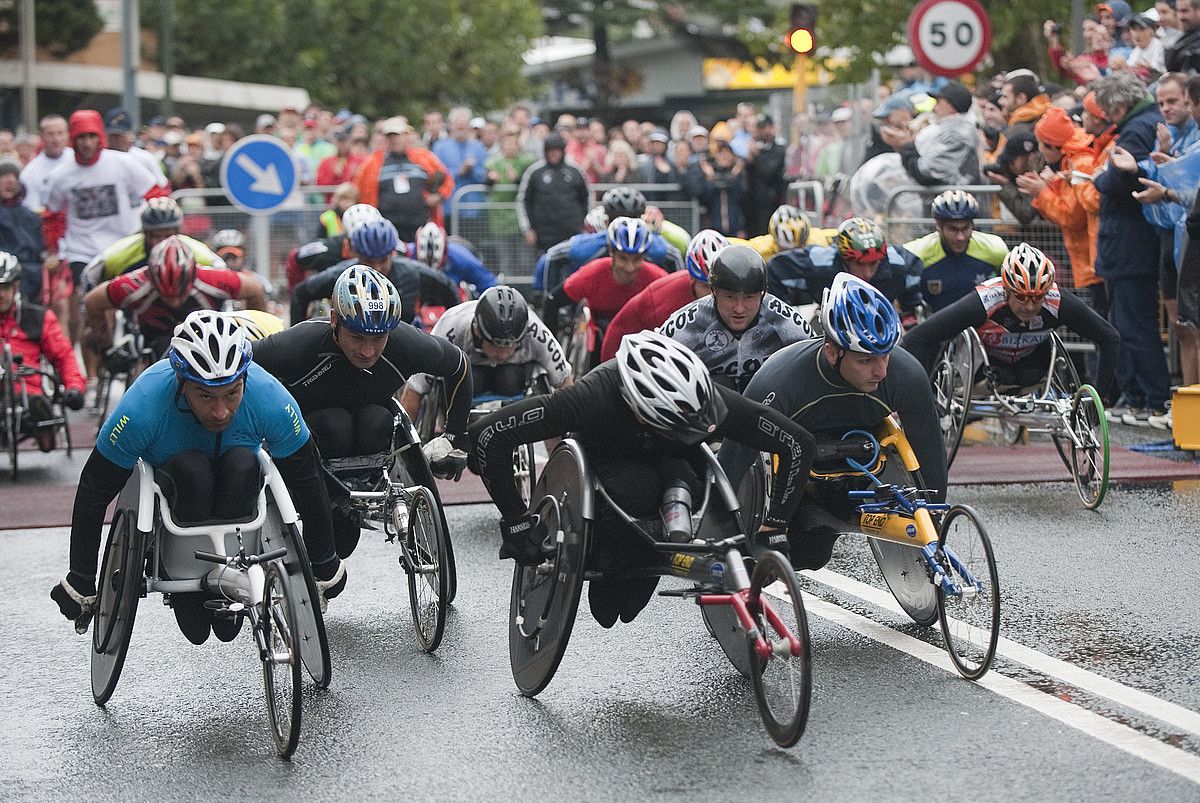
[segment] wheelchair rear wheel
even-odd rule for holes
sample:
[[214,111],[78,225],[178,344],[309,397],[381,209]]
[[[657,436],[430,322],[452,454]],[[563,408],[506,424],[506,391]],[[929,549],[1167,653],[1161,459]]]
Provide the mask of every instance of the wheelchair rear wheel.
[[[417,487],[408,507],[408,525],[401,562],[406,572],[412,618],[418,641],[425,652],[433,653],[438,647],[443,637],[448,603],[449,579],[447,570],[448,538],[442,525],[436,502],[428,488]],[[393,509],[393,524],[398,526],[397,511]]]
[[281,564],[273,561],[266,569],[261,613],[257,626],[263,672],[266,704],[273,737],[279,757],[288,759],[297,747],[301,723],[301,664],[296,613],[290,582]]
[[811,646],[805,609],[795,573],[787,559],[776,551],[767,551],[760,556],[753,571],[747,603],[757,628],[770,647],[770,653],[764,658],[757,653],[751,640],[746,642],[752,668],[751,675],[757,703],[764,725],[774,741],[781,747],[791,747],[799,740],[806,726],[811,698]]
[[962,333],[946,345],[935,367],[933,382],[935,404],[941,425],[947,456],[947,468],[952,463],[960,444],[969,413],[975,367],[974,360],[973,342],[969,335]]
[[97,591],[96,610],[92,625],[91,684],[95,703],[102,706],[110,699],[120,678],[130,641],[144,578],[145,560],[144,534],[136,528],[136,497],[128,507],[119,503],[110,528],[109,537],[105,548]]
[[[931,627],[938,619],[936,590],[929,582],[925,562],[921,552],[915,547],[886,540],[873,538],[868,535],[867,539],[880,571],[889,589],[905,613],[917,624],[923,627]],[[889,453],[881,478],[883,482],[908,487],[924,488],[925,484],[919,473],[908,472],[896,453]]]
[[939,559],[948,578],[962,590],[962,594],[949,594],[939,586],[937,597],[938,615],[949,655],[957,670],[967,679],[977,680],[989,670],[997,648],[1000,625],[1000,594],[997,568],[989,538],[976,512],[968,506],[956,505],[945,514],[939,529]]

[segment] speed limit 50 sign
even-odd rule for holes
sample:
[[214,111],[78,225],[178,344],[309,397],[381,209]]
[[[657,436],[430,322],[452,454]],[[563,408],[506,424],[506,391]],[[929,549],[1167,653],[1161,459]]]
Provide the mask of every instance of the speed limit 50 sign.
[[934,74],[953,77],[972,71],[982,60],[990,48],[991,32],[990,21],[985,11],[976,0],[922,0],[910,16],[907,30],[909,45],[919,63]]

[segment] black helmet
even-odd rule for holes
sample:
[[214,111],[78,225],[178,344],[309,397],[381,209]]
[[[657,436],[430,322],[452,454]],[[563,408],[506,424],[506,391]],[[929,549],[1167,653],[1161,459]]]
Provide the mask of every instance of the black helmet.
[[766,291],[766,265],[761,255],[751,247],[743,245],[731,245],[718,252],[709,268],[709,286],[714,290],[720,289],[735,293],[752,294]]
[[475,309],[474,322],[478,327],[480,335],[489,342],[501,348],[518,346],[524,338],[529,322],[529,311],[525,299],[514,289],[505,285],[498,285],[484,291],[478,301]]
[[633,187],[625,186],[620,186],[607,190],[602,197],[602,203],[609,220],[612,221],[619,217],[641,218],[646,208],[646,201],[643,193]]
[[149,200],[141,213],[142,231],[169,229],[179,229],[182,224],[182,212],[177,202],[169,197],[156,197]]
[[550,133],[545,139],[543,145],[543,152],[550,150],[556,150],[565,151],[565,140],[559,133]]

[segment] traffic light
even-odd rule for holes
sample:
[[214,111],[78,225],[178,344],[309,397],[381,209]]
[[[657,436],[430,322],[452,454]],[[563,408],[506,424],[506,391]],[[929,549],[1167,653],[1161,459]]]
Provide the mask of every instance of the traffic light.
[[816,26],[818,9],[816,5],[795,3],[791,5],[790,20],[790,27],[785,43],[793,52],[803,55],[811,54],[816,46]]

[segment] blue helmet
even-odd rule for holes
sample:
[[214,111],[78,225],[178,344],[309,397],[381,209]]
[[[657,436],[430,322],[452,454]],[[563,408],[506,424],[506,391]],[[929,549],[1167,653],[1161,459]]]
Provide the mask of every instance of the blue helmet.
[[837,274],[831,286],[824,291],[821,308],[822,322],[826,338],[841,348],[854,352],[878,355],[888,354],[897,343],[901,330],[899,317],[892,303],[878,289],[848,273],[842,272]]
[[355,265],[345,270],[336,280],[332,296],[332,307],[341,324],[360,334],[375,335],[388,334],[402,322],[402,305],[398,291],[384,275],[373,269],[362,265]]
[[979,215],[979,206],[977,200],[972,194],[960,189],[952,189],[944,192],[935,197],[932,202],[932,215],[935,220],[973,220]]
[[611,251],[629,254],[643,254],[650,248],[652,233],[648,225],[640,218],[618,217],[609,224],[607,231],[607,242]]
[[353,250],[362,258],[374,260],[383,258],[393,253],[396,249],[399,243],[398,233],[394,225],[387,219],[380,219],[365,222],[350,233],[350,243]]

